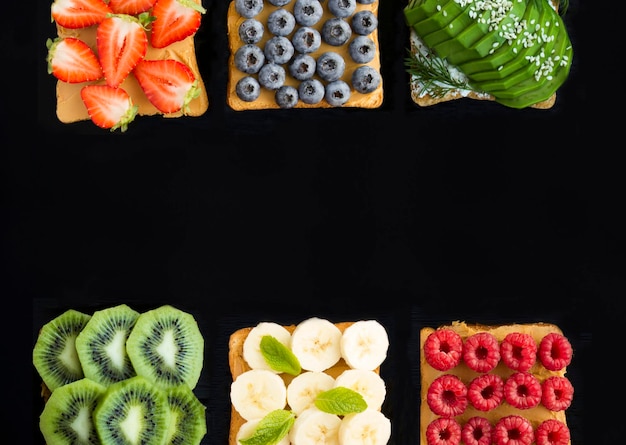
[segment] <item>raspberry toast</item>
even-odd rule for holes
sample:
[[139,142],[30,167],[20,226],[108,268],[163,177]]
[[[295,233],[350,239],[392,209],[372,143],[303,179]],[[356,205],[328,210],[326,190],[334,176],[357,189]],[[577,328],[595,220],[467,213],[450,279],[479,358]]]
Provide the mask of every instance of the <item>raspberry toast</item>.
[[[548,323],[493,325],[470,324],[456,320],[449,325],[421,328],[420,333],[421,406],[420,411],[420,445],[458,444],[472,433],[476,443],[503,443],[519,433],[522,441],[540,439],[545,444],[571,445],[566,413],[574,395],[574,389],[566,375],[567,367],[573,356],[571,345],[558,326]],[[447,353],[454,357],[447,362],[457,365],[441,367]],[[546,442],[546,430],[555,431],[553,441]],[[459,339],[463,344],[460,362],[453,358],[459,355]],[[491,440],[484,438],[484,434],[492,434]],[[454,421],[445,423],[439,419],[450,419]]]

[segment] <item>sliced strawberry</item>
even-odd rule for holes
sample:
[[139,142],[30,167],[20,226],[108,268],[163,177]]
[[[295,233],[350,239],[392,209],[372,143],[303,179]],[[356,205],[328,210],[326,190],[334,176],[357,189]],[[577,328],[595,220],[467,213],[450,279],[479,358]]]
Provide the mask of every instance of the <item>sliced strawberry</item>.
[[113,131],[120,127],[122,132],[125,132],[129,123],[133,121],[138,111],[138,106],[133,104],[131,97],[124,89],[116,88],[106,85],[87,85],[80,90],[81,97],[87,109],[89,115],[94,124],[99,127],[109,129]]
[[83,28],[98,24],[106,17],[106,15],[112,12],[111,8],[102,0],[54,0],[51,6],[51,15],[53,20],[59,25],[66,28],[73,29]]
[[185,111],[191,101],[198,96],[200,92],[198,82],[190,68],[182,62],[173,59],[157,60],[150,60],[144,59],[138,63],[133,72],[136,78],[149,101],[162,113],[172,113],[181,110]]
[[201,23],[201,16],[207,10],[194,0],[157,0],[153,7],[152,14],[155,18],[152,24],[151,35],[151,43],[154,48],[162,48],[195,34]]
[[154,4],[157,0],[109,0],[108,4],[114,13],[136,15],[143,12],[148,11]]
[[96,38],[99,57],[107,85],[114,87],[118,87],[135,67],[146,55],[148,42],[143,23],[137,18],[131,15],[123,14],[114,14],[107,17],[98,25]]
[[53,40],[49,38],[46,43],[48,50],[47,58],[48,66],[48,73],[53,75],[58,79],[64,82],[71,83],[78,83],[92,81],[102,78],[103,74],[98,58],[92,49],[83,41],[75,37],[58,38],[58,37]]

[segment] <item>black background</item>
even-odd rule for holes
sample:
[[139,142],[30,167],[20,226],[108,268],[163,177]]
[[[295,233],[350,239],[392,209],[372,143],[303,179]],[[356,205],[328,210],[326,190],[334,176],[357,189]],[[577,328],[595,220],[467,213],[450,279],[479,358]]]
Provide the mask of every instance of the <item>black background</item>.
[[419,378],[416,368],[416,336],[421,326],[463,320],[489,323],[546,321],[557,323],[574,344],[576,354],[569,373],[577,392],[569,414],[574,444],[605,443],[622,425],[595,431],[590,424],[590,375],[592,331],[599,314],[609,325],[623,318],[620,301],[625,285],[621,213],[619,164],[612,159],[620,145],[607,134],[592,75],[594,49],[585,30],[590,19],[589,2],[571,0],[565,19],[576,52],[570,76],[558,93],[556,105],[550,110],[512,110],[490,102],[462,100],[421,109],[411,101],[403,61],[408,42],[401,1],[382,1],[379,10],[379,32],[385,100],[380,109],[280,110],[234,113],[225,103],[227,72],[226,1],[211,1],[196,39],[199,66],[209,93],[209,109],[202,117],[181,119],[137,118],[125,133],[111,133],[88,122],[65,125],[55,119],[54,79],[46,73],[46,39],[55,35],[47,1],[25,12],[19,4],[6,16],[2,39],[8,48],[2,111],[2,226],[3,300],[29,315],[18,327],[4,330],[11,347],[16,341],[14,380],[5,390],[14,404],[5,407],[7,416],[26,412],[26,422],[5,422],[20,441],[43,443],[37,424],[42,405],[30,356],[39,326],[70,307],[90,312],[122,301],[142,311],[167,302],[195,314],[206,337],[206,361],[198,392],[207,407],[208,432],[203,444],[226,444],[229,420],[227,342],[229,333],[264,319],[293,324],[314,314],[338,321],[377,317],[390,331],[392,346],[382,372],[390,387],[384,410],[393,419],[393,444],[417,444]]

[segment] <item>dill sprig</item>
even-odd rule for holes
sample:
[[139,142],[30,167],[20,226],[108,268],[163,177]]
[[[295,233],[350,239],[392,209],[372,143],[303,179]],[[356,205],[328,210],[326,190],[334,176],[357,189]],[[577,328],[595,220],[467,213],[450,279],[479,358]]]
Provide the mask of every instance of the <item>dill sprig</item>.
[[471,89],[469,85],[463,80],[453,77],[444,60],[429,53],[425,55],[419,50],[414,51],[408,50],[408,57],[405,58],[405,64],[408,73],[415,77],[422,85],[423,90],[433,97],[440,98],[452,91],[462,89]]

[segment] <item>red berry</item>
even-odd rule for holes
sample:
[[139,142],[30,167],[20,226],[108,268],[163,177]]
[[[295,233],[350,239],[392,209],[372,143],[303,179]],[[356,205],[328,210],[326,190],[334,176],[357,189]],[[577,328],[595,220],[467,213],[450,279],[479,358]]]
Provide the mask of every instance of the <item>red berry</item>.
[[450,329],[438,329],[431,333],[426,339],[424,345],[424,354],[427,362],[435,369],[441,371],[446,371],[452,369],[460,363],[463,346],[463,341],[459,334]]
[[493,439],[494,445],[530,445],[534,440],[534,433],[532,425],[526,418],[518,415],[509,415],[499,419],[494,428]]
[[483,374],[473,379],[469,384],[467,396],[470,403],[477,409],[481,411],[489,411],[499,406],[503,398],[504,390],[504,382],[500,376],[496,374]]
[[566,410],[570,405],[573,399],[574,389],[568,378],[559,376],[551,376],[542,382],[542,392],[541,403],[548,409],[554,411],[559,411]]
[[443,417],[454,417],[463,413],[468,405],[467,394],[467,388],[463,382],[456,376],[451,374],[445,374],[436,378],[428,389],[427,396],[427,402],[431,410],[436,414]]
[[555,419],[549,419],[542,422],[538,427],[536,433],[536,445],[568,445],[570,440],[570,432],[568,427],[563,423]]
[[527,409],[535,407],[540,403],[542,396],[542,389],[541,384],[537,378],[532,374],[527,372],[517,372],[510,376],[506,381],[504,385],[504,397],[507,403],[516,408],[521,409]]
[[572,347],[568,339],[563,335],[556,333],[549,333],[543,337],[540,343],[538,351],[538,358],[545,368],[552,371],[557,371],[562,369],[569,365],[572,359],[573,353]]
[[459,445],[461,438],[461,426],[455,419],[449,418],[441,418],[441,417],[434,420],[427,426],[426,435],[428,445]]
[[468,337],[464,343],[462,357],[469,368],[477,372],[484,373],[493,370],[497,365],[500,359],[500,353],[498,341],[494,335],[488,332],[479,332]]
[[537,357],[537,345],[531,335],[518,332],[514,332],[506,335],[500,345],[500,352],[501,358],[507,367],[516,371],[527,371],[535,364]]
[[472,417],[462,426],[461,437],[465,445],[491,445],[492,441],[493,428],[489,421],[485,417],[477,416]]

